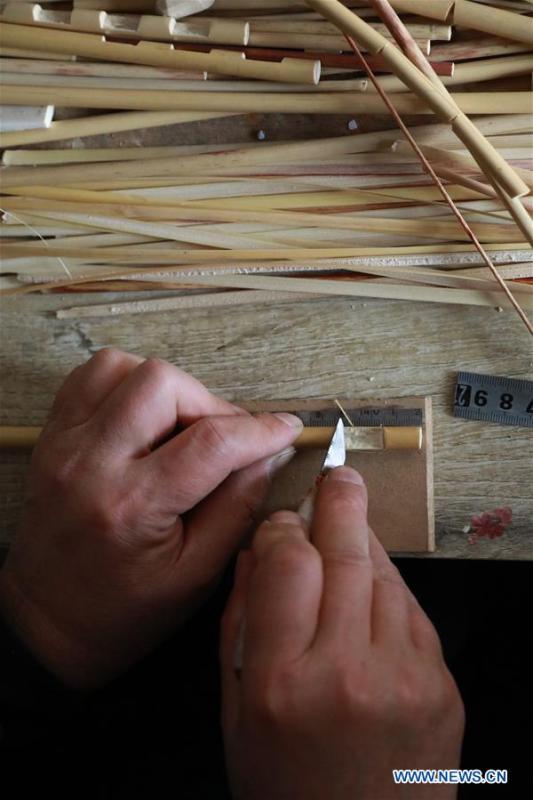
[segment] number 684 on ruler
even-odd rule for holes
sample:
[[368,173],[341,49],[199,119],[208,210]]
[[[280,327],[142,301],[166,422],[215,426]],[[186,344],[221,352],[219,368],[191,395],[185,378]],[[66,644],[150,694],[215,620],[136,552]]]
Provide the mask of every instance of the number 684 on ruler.
[[467,419],[484,421],[519,426],[533,427],[533,381],[465,372],[460,372],[457,377],[454,404],[454,416]]

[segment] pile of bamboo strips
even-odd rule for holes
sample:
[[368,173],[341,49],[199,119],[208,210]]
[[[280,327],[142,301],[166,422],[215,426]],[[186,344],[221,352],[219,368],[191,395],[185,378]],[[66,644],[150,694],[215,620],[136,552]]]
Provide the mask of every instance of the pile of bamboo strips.
[[[1,132],[2,162],[1,240],[4,295],[40,291],[144,291],[142,298],[61,309],[60,316],[82,316],[302,299],[324,295],[386,298],[507,308],[514,305],[531,331],[526,311],[533,309],[532,132],[530,77],[533,67],[533,3],[457,0],[368,0],[225,0],[154,3],[150,0],[78,0],[58,5],[50,2],[0,4],[2,103],[18,108],[29,106],[84,109],[71,119],[57,119],[47,127]],[[323,139],[117,148],[83,146],[89,136],[246,114],[271,112],[384,116],[382,130]],[[390,129],[390,103],[398,114],[409,118],[419,153],[406,142],[404,125]],[[30,148],[49,142],[54,149]]]

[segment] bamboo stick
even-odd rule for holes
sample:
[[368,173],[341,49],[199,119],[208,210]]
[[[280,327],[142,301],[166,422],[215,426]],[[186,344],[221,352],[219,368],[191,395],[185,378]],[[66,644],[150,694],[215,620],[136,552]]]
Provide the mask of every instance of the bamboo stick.
[[366,91],[368,82],[362,79],[339,81],[322,81],[319,85],[281,83],[266,81],[237,81],[213,80],[205,81],[193,80],[141,79],[135,78],[79,76],[21,74],[10,72],[3,72],[2,77],[2,86],[20,86],[43,87],[43,93],[47,93],[50,87],[63,87],[72,91],[79,89],[117,90],[122,89],[165,92],[183,91],[188,92],[228,92],[279,93],[310,92],[317,93]]
[[20,59],[36,59],[50,61],[58,61],[63,63],[76,61],[76,57],[71,55],[63,54],[56,54],[49,52],[37,52],[33,50],[29,50],[16,48],[6,48],[0,44],[0,57],[10,57]]
[[221,117],[232,115],[224,112],[140,111],[142,112],[125,112],[113,114],[108,114],[56,121],[51,123],[50,128],[32,131],[22,131],[0,135],[0,147],[3,148],[57,141],[74,138],[170,125]]
[[466,0],[455,0],[453,11],[453,23],[458,26],[481,31],[524,43],[533,48],[533,31],[530,25],[524,24],[524,18],[518,14],[500,9],[484,7],[482,11],[475,3]]
[[[379,54],[388,62],[392,69],[417,95],[425,100],[436,114],[451,125],[452,129],[472,153],[482,168],[490,171],[506,191],[513,197],[528,194],[528,189],[496,151],[479,132],[464,113],[475,113],[471,107],[458,110],[457,95],[453,97],[440,90],[407,59],[405,55],[395,48],[363,21],[359,19],[336,0],[307,0],[308,4],[338,25],[343,32],[352,36],[367,47],[372,54]],[[398,106],[397,110],[400,114],[405,113]],[[523,96],[522,103],[527,100]]]
[[[74,57],[58,56],[59,64],[55,59],[49,60],[47,54],[34,51],[17,51],[18,57],[7,57],[5,49],[0,47],[1,65],[4,72],[16,72],[20,74],[49,74],[83,76],[148,78],[158,78],[170,80],[205,80],[208,74],[204,71],[188,71],[129,64],[75,61]],[[270,61],[278,61],[283,57],[321,61],[323,67],[344,67],[351,71],[360,71],[360,65],[352,54],[339,55],[324,52],[296,51],[278,48],[254,48],[244,47],[237,50],[243,51],[247,57]],[[432,62],[432,68],[440,74],[448,76],[453,75],[455,65],[450,61]],[[380,58],[373,59],[369,57],[369,62],[374,69],[389,72],[386,64]]]
[[[484,82],[500,78],[527,73],[533,71],[533,54],[520,55],[466,62],[456,64],[453,76],[444,76],[440,79],[445,86],[454,86],[467,83]],[[398,77],[392,75],[379,78],[380,85],[387,93],[406,91],[406,86]],[[368,91],[374,91],[373,87],[369,84]]]
[[[451,196],[418,146],[415,140],[387,95],[380,87],[375,76],[366,63],[363,56],[354,41],[347,35],[348,41],[361,60],[373,84],[409,143],[419,158],[421,163],[432,179],[460,225],[478,252],[503,291],[506,298],[513,307],[525,325],[529,333],[533,336],[533,325],[515,297],[499,274],[488,254],[483,248],[478,237],[461,213]],[[374,0],[374,4],[380,8],[380,14],[386,19],[398,42],[402,45],[408,44],[410,48],[414,46],[407,31],[386,0]],[[468,130],[468,136],[464,135],[467,131],[467,124],[471,123],[466,116],[460,115],[452,121],[452,130],[457,131],[457,127],[463,130],[462,138],[470,141],[469,150],[476,150],[471,146],[483,138],[477,129]],[[487,176],[496,189],[504,191],[499,182],[500,175],[490,171]],[[432,75],[432,83],[445,99],[449,96],[437,77]],[[423,55],[417,52],[417,60],[423,60]],[[423,68],[428,72],[431,68],[426,63]],[[479,162],[482,151],[480,150],[477,157]],[[483,160],[488,161],[485,153]]]
[[[447,7],[445,5],[439,6],[426,1],[425,0],[423,9],[424,16],[443,21],[459,26],[473,29],[524,43],[533,47],[533,32],[530,26],[524,24],[524,20],[520,14],[500,9],[485,6],[481,9],[478,4],[465,0],[452,0]],[[408,13],[420,13],[420,3],[415,0],[390,0],[391,5],[397,10]]]
[[[48,87],[44,93],[42,87],[26,86],[23,94],[16,87],[6,86],[2,88],[4,101],[9,104],[24,105],[42,102],[43,94],[49,103],[57,106],[141,110],[212,111],[234,113],[383,113],[383,104],[379,95],[349,95],[331,92],[323,95],[234,92],[205,93],[200,96],[195,92],[102,89],[98,91],[80,88],[71,90],[64,87]],[[475,156],[481,160],[482,151],[484,168],[499,169],[498,174],[502,182],[510,186],[514,196],[528,193],[528,189],[507,164],[482,136],[472,134],[472,124],[464,114],[517,114],[532,104],[533,92],[467,92],[454,94],[450,100],[458,110],[451,127],[472,151],[475,142]],[[396,95],[395,104],[399,114],[432,114],[431,103],[407,93]]]
[[0,35],[5,46],[57,52],[109,61],[114,61],[197,71],[226,74],[244,78],[266,79],[292,83],[318,83],[320,75],[320,62],[309,62],[286,58],[278,63],[245,60],[244,54],[213,50],[206,54],[173,49],[169,50],[151,42],[144,42],[134,45],[103,41],[100,36],[49,29],[44,37],[37,27],[0,23]]
[[[250,24],[252,33],[260,32],[277,33],[283,34],[287,29],[296,34],[305,34],[331,36],[339,37],[338,29],[331,23],[326,21],[320,16],[315,20],[306,20],[294,19],[287,23],[286,16],[282,16],[267,19],[260,17],[251,20]],[[432,40],[451,41],[451,25],[439,25],[409,21],[406,25],[414,39],[421,40]],[[379,23],[371,22],[371,27],[387,38],[391,38],[391,34],[385,25]],[[214,20],[219,18],[210,16],[201,18]],[[343,41],[343,48],[347,45]]]
[[77,9],[89,9],[111,11],[115,12],[130,11],[142,12],[146,11],[150,12],[154,10],[155,6],[155,0],[73,0],[73,7]]
[[[8,3],[0,14],[0,18],[7,22],[31,25],[51,29],[105,34],[114,38],[142,39],[175,42],[205,42],[210,44],[294,47],[331,50],[345,49],[345,43],[335,26],[323,20],[311,21],[292,20],[288,27],[285,20],[265,20],[261,17],[254,20],[252,26],[245,20],[203,16],[182,24],[171,16],[136,15],[130,14],[110,15],[101,10],[93,11],[80,10],[55,12],[42,9],[40,5],[29,3]],[[451,37],[451,26],[415,23],[410,25],[412,37],[422,42],[436,40],[450,41]],[[386,26],[372,23],[372,27],[386,37],[391,38]]]
[[466,60],[470,61],[474,59],[509,55],[529,52],[531,48],[528,45],[494,36],[480,38],[476,37],[470,40],[458,40],[442,45],[437,44],[431,48],[431,62],[452,61],[456,63]]
[[197,14],[209,9],[213,4],[214,0],[157,0],[156,4],[156,8],[158,12],[166,16],[181,17]]
[[249,24],[245,21],[237,19],[223,19],[211,20],[203,17],[186,23],[181,23],[171,16],[123,14],[111,15],[102,10],[87,10],[57,11],[46,9],[35,3],[6,3],[0,13],[0,18],[7,22],[31,25],[51,29],[59,28],[64,30],[106,34],[114,38],[143,39],[169,41],[202,41],[221,44],[246,45],[249,37]]
[[[203,71],[188,71],[128,64],[93,62],[62,62],[58,64],[53,61],[35,59],[11,58],[3,57],[0,62],[3,76],[7,73],[42,75],[56,75],[78,77],[84,76],[91,77],[120,77],[138,79],[165,79],[169,81],[179,80],[202,81],[207,79],[207,73]],[[40,55],[33,51],[33,56]]]
[[[297,51],[289,49],[248,47],[243,48],[246,57],[278,61],[281,57],[289,57],[310,60],[320,60],[325,75],[324,68],[333,68],[346,69],[350,71],[360,71],[360,63],[351,53],[345,52],[341,53],[327,52],[322,50],[316,51],[309,50],[303,51]],[[432,66],[438,74],[447,75],[453,74],[454,64],[441,58],[439,61],[432,61]],[[386,63],[378,56],[374,57],[368,56],[368,60],[372,68],[378,71],[391,72]],[[519,52],[526,50],[525,46],[517,46]]]

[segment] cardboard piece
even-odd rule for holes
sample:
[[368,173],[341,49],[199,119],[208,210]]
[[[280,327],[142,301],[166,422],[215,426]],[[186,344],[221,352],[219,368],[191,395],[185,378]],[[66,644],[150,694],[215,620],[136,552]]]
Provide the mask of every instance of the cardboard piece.
[[[375,407],[388,407],[419,408],[423,410],[423,445],[421,451],[409,450],[359,451],[347,453],[347,463],[361,472],[367,485],[369,497],[369,520],[372,528],[388,552],[429,552],[435,549],[434,530],[433,472],[431,399],[426,397],[406,397],[392,400],[366,400],[340,399],[344,408]],[[311,486],[321,468],[325,452],[321,450],[300,450],[291,462],[279,472],[274,480],[263,511],[263,516],[283,508],[296,509]],[[337,409],[331,401],[300,400],[253,403],[246,406],[251,411],[293,411]]]

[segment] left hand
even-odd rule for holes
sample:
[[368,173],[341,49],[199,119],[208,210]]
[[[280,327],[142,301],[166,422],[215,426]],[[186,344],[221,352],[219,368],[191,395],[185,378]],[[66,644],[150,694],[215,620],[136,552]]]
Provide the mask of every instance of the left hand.
[[289,447],[302,427],[293,415],[264,414],[256,417],[213,395],[192,377],[167,363],[106,349],[72,372],[57,395],[50,418],[34,451],[29,482],[29,497],[20,530],[0,576],[0,608],[23,641],[48,668],[70,686],[87,687],[107,681],[151,649],[189,615],[209,592],[246,530],[268,484],[268,478],[275,465],[272,457]]

